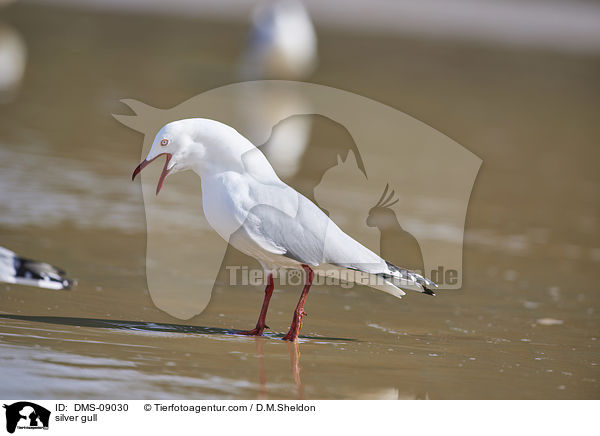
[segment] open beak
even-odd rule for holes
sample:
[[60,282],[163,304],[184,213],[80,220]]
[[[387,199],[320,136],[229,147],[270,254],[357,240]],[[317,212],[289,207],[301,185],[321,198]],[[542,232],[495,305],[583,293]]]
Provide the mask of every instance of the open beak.
[[152,162],[159,157],[164,155],[166,156],[166,160],[161,174],[159,180],[156,190],[156,196],[162,188],[165,179],[169,172],[168,165],[172,157],[171,153],[161,153],[152,159],[148,160],[146,159],[139,164],[135,169],[132,175],[132,182],[138,174],[147,166]]

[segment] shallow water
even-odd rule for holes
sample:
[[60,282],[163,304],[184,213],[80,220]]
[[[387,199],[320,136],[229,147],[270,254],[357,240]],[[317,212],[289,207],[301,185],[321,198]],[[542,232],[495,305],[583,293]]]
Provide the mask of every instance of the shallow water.
[[[225,265],[257,265],[229,249],[207,310],[188,320],[177,319],[156,307],[147,289],[145,273],[145,218],[140,185],[128,180],[139,159],[142,136],[115,122],[110,113],[128,113],[118,99],[132,96],[158,107],[170,107],[202,91],[237,81],[236,69],[245,27],[171,18],[121,16],[16,4],[4,10],[2,21],[18,31],[26,42],[28,57],[25,77],[13,100],[0,106],[0,244],[29,257],[43,259],[65,268],[78,284],[68,293],[0,284],[0,396],[4,398],[410,398],[428,399],[529,398],[600,398],[599,299],[597,289],[600,254],[598,143],[600,132],[597,113],[599,58],[425,40],[356,36],[320,31],[321,64],[312,81],[359,93],[405,111],[456,140],[484,160],[471,196],[465,231],[463,289],[440,293],[434,298],[412,293],[401,300],[366,288],[315,287],[310,293],[301,340],[295,345],[279,340],[287,329],[300,289],[276,286],[268,319],[271,330],[263,339],[238,336],[233,332],[254,326],[263,290],[252,286],[227,286]],[[301,172],[289,181],[310,197],[321,171],[318,152],[304,157]],[[338,135],[325,127],[323,154]],[[200,282],[211,282],[215,278],[200,266],[196,272]],[[322,193],[334,203],[345,192],[333,189]],[[418,205],[431,204],[433,199],[417,198]],[[339,217],[352,224],[352,215]]]

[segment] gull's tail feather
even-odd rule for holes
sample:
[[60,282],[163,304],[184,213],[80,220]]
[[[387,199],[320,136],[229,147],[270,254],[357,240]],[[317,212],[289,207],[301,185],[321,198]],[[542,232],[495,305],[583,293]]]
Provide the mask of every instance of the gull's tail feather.
[[[356,267],[352,267],[335,264],[322,264],[314,267],[315,273],[329,279],[336,279],[343,283],[355,283],[368,286],[372,288],[385,292],[398,298],[402,298],[406,293],[392,282],[389,275],[385,276],[379,274],[379,280],[377,280],[378,274],[373,274],[367,271],[362,270]],[[352,273],[348,274],[349,270]]]
[[389,277],[395,285],[401,288],[407,288],[415,291],[424,293],[428,295],[435,296],[434,289],[438,288],[437,284],[425,277],[417,273],[397,266],[391,263],[386,261],[387,266],[390,271]]

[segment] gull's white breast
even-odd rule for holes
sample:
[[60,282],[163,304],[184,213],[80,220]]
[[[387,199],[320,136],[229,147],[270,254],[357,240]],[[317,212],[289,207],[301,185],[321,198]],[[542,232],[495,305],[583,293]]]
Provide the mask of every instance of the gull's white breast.
[[222,172],[202,177],[203,208],[207,221],[215,231],[237,249],[266,263],[283,262],[279,255],[285,253],[285,249],[274,245],[267,234],[249,236],[244,227],[257,223],[248,222],[256,218],[252,213],[255,208],[266,206],[292,217],[296,216],[298,206],[297,193],[291,188],[279,180],[272,180],[268,183],[258,180],[251,175],[234,172]]

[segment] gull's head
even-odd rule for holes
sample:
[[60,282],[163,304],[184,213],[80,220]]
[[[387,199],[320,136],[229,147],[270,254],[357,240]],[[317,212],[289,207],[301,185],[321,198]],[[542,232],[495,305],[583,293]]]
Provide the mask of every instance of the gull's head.
[[241,155],[250,148],[254,146],[234,129],[222,123],[213,120],[200,118],[194,118],[175,121],[164,125],[155,137],[148,155],[135,169],[132,176],[132,180],[148,165],[161,156],[165,156],[165,163],[156,188],[156,194],[159,193],[167,176],[176,172],[189,169],[193,169],[200,173],[212,169],[234,169],[241,159]]

